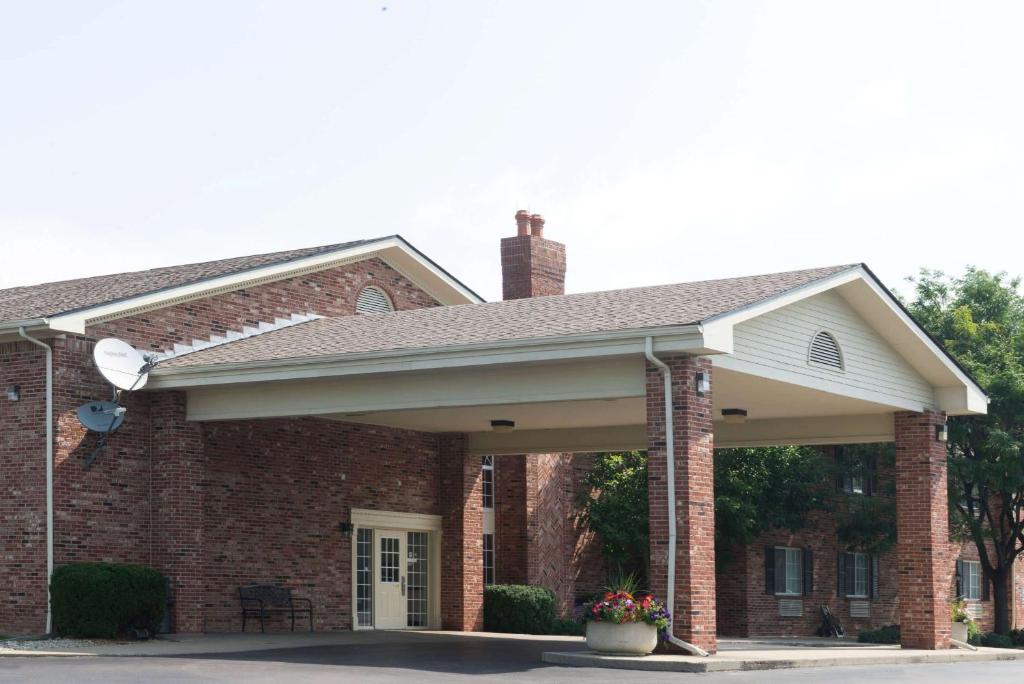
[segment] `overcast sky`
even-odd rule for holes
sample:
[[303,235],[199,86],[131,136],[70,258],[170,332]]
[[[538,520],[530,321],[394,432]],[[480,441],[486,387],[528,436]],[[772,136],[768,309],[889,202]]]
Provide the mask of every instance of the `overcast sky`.
[[0,3],[0,287],[205,260],[399,233],[488,299],[500,299],[499,237],[513,234],[517,207],[546,215],[546,235],[568,244],[568,291],[585,291],[865,261],[892,287],[905,290],[902,279],[925,266],[959,273],[968,264],[1020,274],[1023,270],[1024,2],[580,2],[358,0],[314,2],[31,2]]

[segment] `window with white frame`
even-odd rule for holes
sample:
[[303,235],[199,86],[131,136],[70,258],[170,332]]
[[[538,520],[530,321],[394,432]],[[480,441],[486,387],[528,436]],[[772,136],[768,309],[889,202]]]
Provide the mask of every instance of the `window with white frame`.
[[774,552],[775,570],[775,595],[801,595],[803,591],[803,579],[802,558],[803,554],[802,549],[782,547],[776,547]]
[[982,600],[982,595],[981,569],[979,561],[962,561],[962,584],[963,598],[969,600]]
[[485,456],[482,463],[483,473],[483,506],[484,510],[492,510],[495,506],[495,457],[491,456]]
[[867,597],[869,593],[869,578],[870,558],[867,554],[857,553],[852,555],[854,556],[853,571],[854,569],[853,586],[854,593],[849,596],[855,597]]

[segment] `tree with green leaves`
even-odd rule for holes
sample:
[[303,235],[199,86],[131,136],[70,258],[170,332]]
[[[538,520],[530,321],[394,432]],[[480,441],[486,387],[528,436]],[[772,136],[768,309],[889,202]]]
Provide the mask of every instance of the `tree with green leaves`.
[[992,582],[996,631],[1005,635],[1010,629],[1010,576],[1015,559],[1024,553],[1024,301],[1019,292],[1020,280],[970,267],[962,277],[951,277],[937,271],[924,270],[914,282],[914,296],[908,307],[913,315],[979,382],[991,398],[987,415],[951,418],[948,425],[950,522],[953,533],[972,540],[977,548],[986,581]]

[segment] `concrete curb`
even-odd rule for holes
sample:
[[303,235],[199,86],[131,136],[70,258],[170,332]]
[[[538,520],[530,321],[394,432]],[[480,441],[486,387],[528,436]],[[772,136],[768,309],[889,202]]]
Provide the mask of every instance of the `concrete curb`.
[[543,652],[541,660],[546,663],[573,667],[596,667],[612,669],[698,673],[732,671],[749,671],[782,669],[854,666],[1024,660],[1024,651],[992,649],[974,652],[906,652],[896,651],[892,653],[861,656],[814,656],[795,658],[760,658],[755,655],[748,657],[730,654],[698,659],[686,656],[654,655],[639,657],[602,655],[588,651],[570,652]]

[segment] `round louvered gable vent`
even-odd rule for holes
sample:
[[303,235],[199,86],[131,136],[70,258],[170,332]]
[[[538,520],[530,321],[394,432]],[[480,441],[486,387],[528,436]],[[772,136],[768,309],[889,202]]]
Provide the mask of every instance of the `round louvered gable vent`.
[[362,314],[371,313],[382,313],[394,311],[394,307],[388,295],[380,288],[373,286],[367,286],[358,294],[356,305],[356,313]]
[[812,340],[809,351],[809,362],[813,365],[825,367],[836,370],[843,370],[844,364],[841,349],[835,337],[830,332],[822,331],[816,334]]

